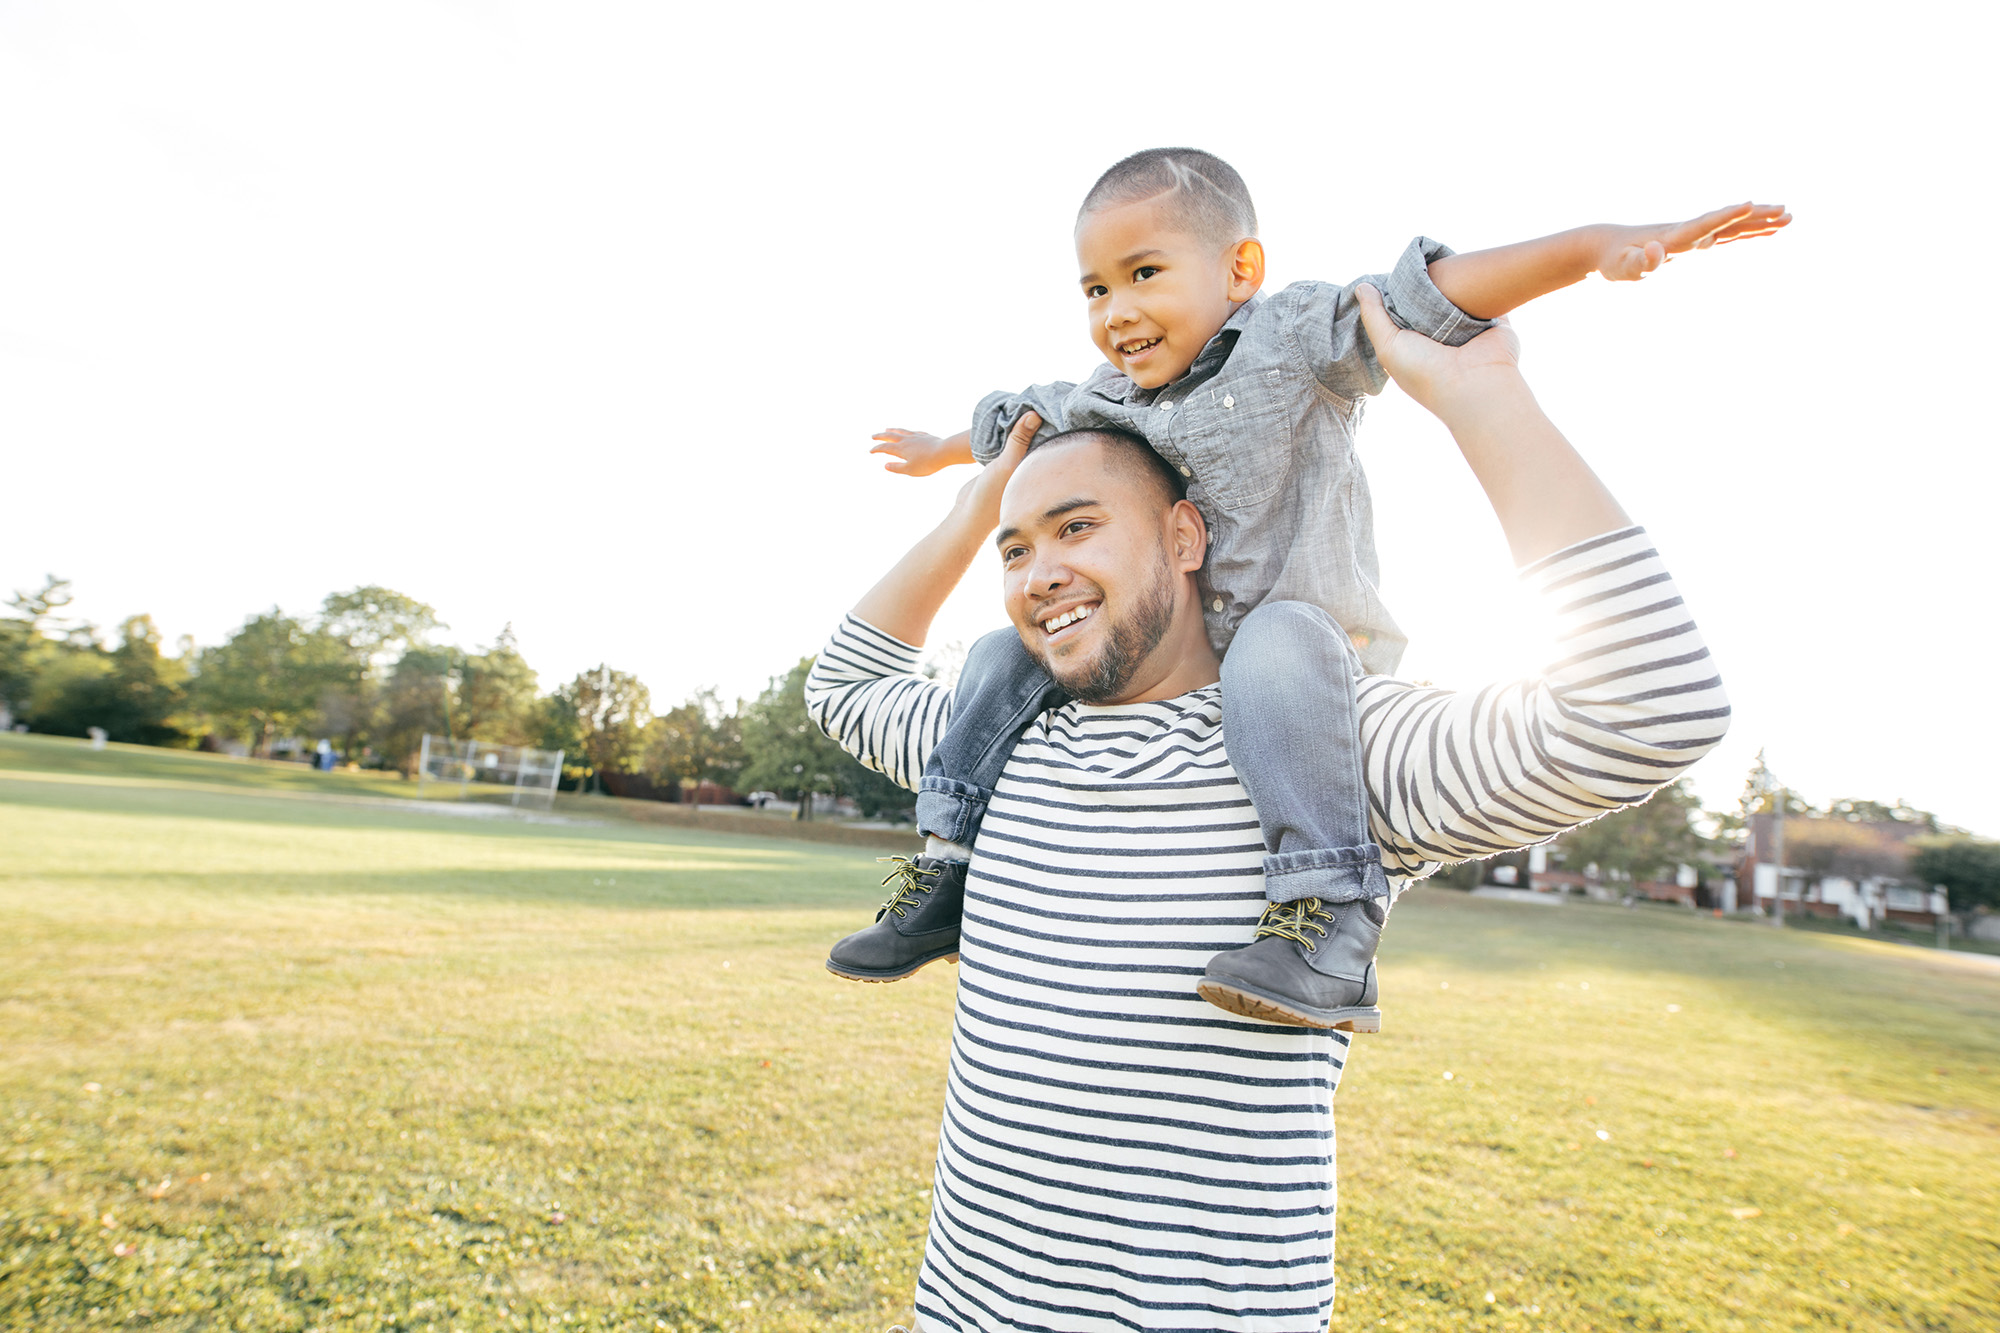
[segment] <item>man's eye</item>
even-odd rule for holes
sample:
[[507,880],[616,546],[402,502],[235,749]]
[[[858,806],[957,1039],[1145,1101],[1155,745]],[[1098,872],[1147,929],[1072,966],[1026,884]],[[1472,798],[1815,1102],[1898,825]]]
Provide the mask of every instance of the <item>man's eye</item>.
[[1085,289],[1086,298],[1092,300],[1098,299],[1108,294],[1108,288],[1100,284],[1091,286]]
[[1142,266],[1134,272],[1134,282],[1142,282],[1161,271],[1155,266]]
[[1025,548],[1017,546],[1008,548],[1002,552],[1003,562],[1011,562],[1026,554]]
[[1091,526],[1090,521],[1078,519],[1066,524],[1062,530],[1064,535],[1073,535],[1077,532]]

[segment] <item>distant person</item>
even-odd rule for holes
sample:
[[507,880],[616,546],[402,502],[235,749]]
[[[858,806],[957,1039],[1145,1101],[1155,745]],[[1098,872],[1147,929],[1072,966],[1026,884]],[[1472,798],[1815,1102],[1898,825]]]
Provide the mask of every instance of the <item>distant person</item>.
[[[1381,1024],[1374,957],[1390,891],[1379,845],[1332,815],[1323,793],[1340,789],[1358,763],[1348,676],[1394,671],[1406,640],[1381,599],[1369,491],[1352,440],[1363,400],[1386,382],[1355,294],[1363,281],[1380,291],[1393,326],[1460,346],[1518,305],[1597,273],[1614,280],[1638,279],[1677,253],[1773,232],[1790,221],[1781,207],[1737,204],[1682,223],[1641,226],[1596,225],[1464,256],[1426,238],[1413,239],[1392,272],[1341,286],[1308,280],[1264,298],[1265,258],[1249,190],[1230,165],[1205,152],[1177,147],[1139,152],[1108,169],[1084,198],[1074,234],[1091,339],[1105,360],[1083,384],[1051,383],[981,401],[971,429],[947,439],[896,429],[877,436],[893,470],[915,475],[998,455],[1010,429],[1032,411],[1048,433],[1100,426],[1137,434],[1166,459],[1203,519],[1210,548],[1199,600],[1210,644],[1220,658],[1237,771],[1260,816],[1268,908],[1254,936],[1213,959],[1201,994],[1231,1012],[1297,1024],[1376,1032]],[[893,982],[959,950],[958,902],[985,809],[1019,738],[1047,708],[1076,696],[1060,663],[1077,654],[1099,602],[1079,595],[1035,627],[1031,645],[1003,630],[976,644],[961,678],[950,729],[929,752],[915,808],[927,851],[907,865],[877,923],[834,945],[827,966],[838,976]]]
[[[1341,923],[1373,902],[1274,917],[1266,905],[1266,814],[1231,762],[1238,744],[1262,754],[1340,756],[1313,797],[1316,819],[1342,846],[1377,845],[1398,879],[1537,842],[1669,784],[1722,738],[1730,711],[1707,650],[1659,554],[1539,408],[1518,372],[1512,331],[1490,330],[1456,350],[1395,326],[1373,287],[1353,294],[1380,366],[1448,426],[1497,513],[1523,578],[1559,621],[1542,675],[1459,693],[1369,674],[1312,607],[1270,617],[1256,647],[1320,682],[1332,706],[1307,718],[1230,706],[1235,685],[1203,619],[1210,528],[1173,467],[1134,435],[1091,427],[1038,439],[1033,415],[1016,422],[1001,453],[962,489],[948,516],[859,601],[820,654],[805,687],[810,715],[855,758],[915,788],[980,679],[951,690],[916,673],[932,618],[996,525],[1012,632],[1065,696],[1028,717],[999,774],[963,880],[962,960],[928,1237],[915,1300],[920,1331],[1115,1333],[1174,1327],[1222,1333],[1325,1333],[1334,1291],[1334,1095],[1350,1038],[1345,1032],[1228,1016],[1197,997],[1203,959],[1284,948],[1342,952],[1341,968],[1360,968],[1367,950]],[[889,903],[890,914],[960,895],[960,880],[918,870]],[[1056,638],[1046,626],[1084,604],[1094,612]]]

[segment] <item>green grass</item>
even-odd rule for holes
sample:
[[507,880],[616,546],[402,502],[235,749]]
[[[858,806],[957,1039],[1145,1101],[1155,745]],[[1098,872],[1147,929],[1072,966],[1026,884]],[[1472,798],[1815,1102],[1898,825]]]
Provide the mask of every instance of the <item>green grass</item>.
[[[949,968],[891,988],[837,984],[820,969],[824,948],[877,901],[871,851],[656,827],[459,820],[390,803],[411,789],[392,780],[26,737],[0,740],[0,1115],[0,1328],[877,1330],[906,1315],[923,1233],[951,1003]],[[2000,972],[1989,960],[1660,912],[1490,903],[1426,889],[1399,907],[1383,956],[1387,1032],[1359,1040],[1339,1099],[1343,1199],[1337,1329],[1965,1329],[2000,1325]]]

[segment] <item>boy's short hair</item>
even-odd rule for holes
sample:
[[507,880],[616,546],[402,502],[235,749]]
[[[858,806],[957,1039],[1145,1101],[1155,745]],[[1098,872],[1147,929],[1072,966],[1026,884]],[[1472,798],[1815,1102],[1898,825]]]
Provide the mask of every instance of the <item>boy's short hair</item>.
[[1166,509],[1186,498],[1186,483],[1179,471],[1138,435],[1114,428],[1083,427],[1047,435],[1030,443],[1029,453],[1057,446],[1075,443],[1096,442],[1105,446],[1118,457],[1120,469],[1144,476],[1151,482],[1163,501],[1161,508]]
[[1162,202],[1165,222],[1175,228],[1225,246],[1257,234],[1257,220],[1248,189],[1239,174],[1219,157],[1190,147],[1143,150],[1118,162],[1101,175],[1084,199],[1077,221],[1098,209],[1167,196]]

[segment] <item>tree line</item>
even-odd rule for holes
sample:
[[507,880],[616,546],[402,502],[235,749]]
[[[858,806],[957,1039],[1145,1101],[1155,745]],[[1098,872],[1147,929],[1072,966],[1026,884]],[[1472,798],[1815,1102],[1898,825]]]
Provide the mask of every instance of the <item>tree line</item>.
[[449,628],[430,605],[389,588],[366,586],[326,596],[316,613],[294,617],[277,608],[251,616],[220,644],[202,647],[186,637],[169,653],[150,615],[124,619],[109,642],[98,627],[65,614],[74,597],[69,583],[51,575],[38,591],[14,593],[0,622],[0,714],[32,731],[80,737],[99,727],[111,740],[156,746],[226,748],[225,741],[267,758],[287,744],[327,742],[346,763],[412,773],[424,734],[564,751],[566,788],[631,790],[669,797],[708,782],[740,792],[767,790],[792,801],[822,795],[850,798],[870,816],[908,811],[912,795],[854,761],[818,731],[806,715],[803,692],[810,657],[775,675],[757,699],[727,704],[710,688],[660,712],[639,677],[603,664],[545,692],[507,627],[486,646],[467,650],[440,637]]
[[[507,627],[487,646],[469,651],[438,638],[447,627],[431,606],[388,588],[366,586],[327,596],[315,614],[293,617],[276,608],[250,617],[221,644],[203,648],[184,638],[170,656],[150,616],[126,618],[109,645],[98,627],[67,617],[70,584],[51,575],[39,591],[15,593],[0,620],[0,712],[36,731],[80,737],[96,726],[118,742],[189,747],[228,739],[266,757],[283,741],[327,739],[347,762],[410,773],[424,733],[565,752],[564,786],[668,796],[710,783],[740,792],[769,791],[798,802],[815,795],[849,796],[866,815],[906,814],[912,795],[857,763],[811,724],[803,700],[809,656],[775,675],[756,699],[726,704],[709,688],[661,712],[638,677],[602,664],[545,693]],[[1759,759],[1735,811],[1707,812],[1684,780],[1646,802],[1563,834],[1552,849],[1562,864],[1619,879],[1671,878],[1677,864],[1716,865],[1731,858],[1753,816],[1786,807],[1789,864],[1818,874],[1887,875],[1948,887],[1955,908],[2000,907],[2000,842],[1976,838],[1903,804],[1844,798],[1816,808],[1774,783]],[[1471,862],[1440,879],[1476,883],[1487,867]]]

